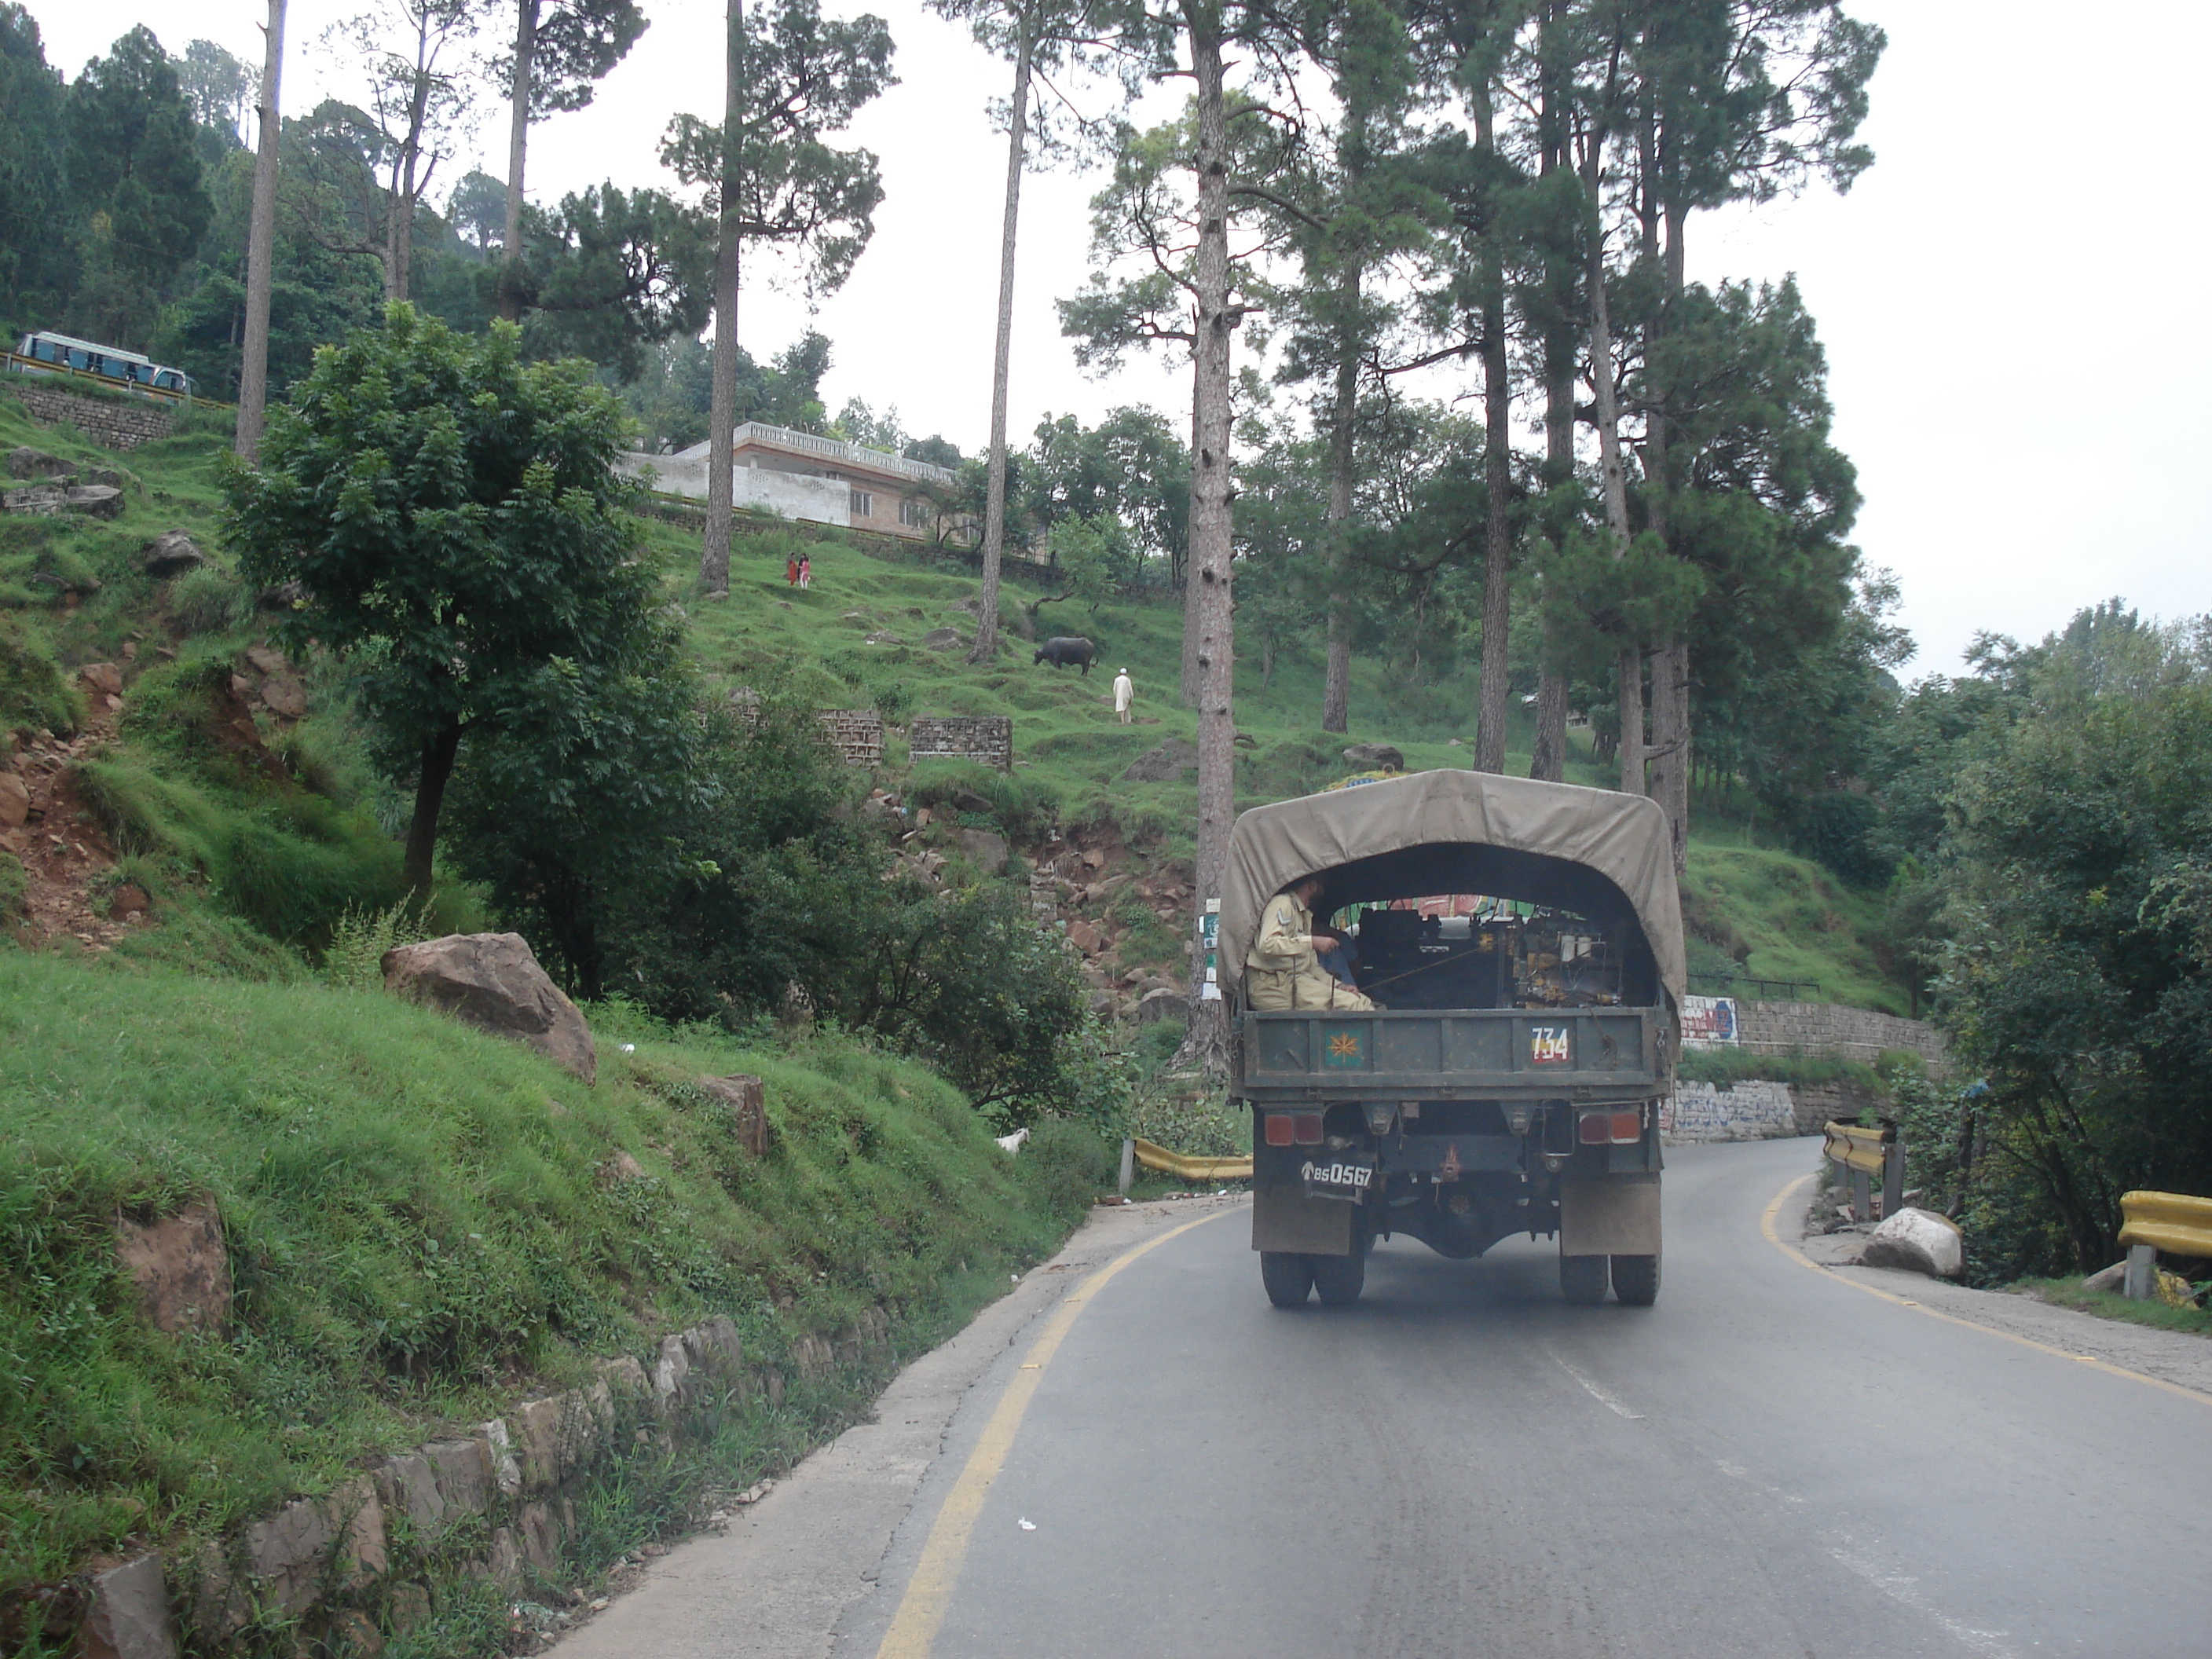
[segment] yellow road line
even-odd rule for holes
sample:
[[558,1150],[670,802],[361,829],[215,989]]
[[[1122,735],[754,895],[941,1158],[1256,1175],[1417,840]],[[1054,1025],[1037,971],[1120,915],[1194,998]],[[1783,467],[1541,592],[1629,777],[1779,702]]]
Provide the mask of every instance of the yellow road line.
[[1791,1260],[1826,1277],[1892,1304],[1949,1323],[1990,1334],[2051,1356],[2090,1365],[2111,1375],[2138,1382],[2204,1405],[2212,1405],[2212,1395],[2087,1355],[2057,1347],[2001,1328],[1942,1311],[1829,1270],[1780,1237],[1776,1221],[1783,1204],[1815,1176],[1808,1175],[1798,1177],[1779,1191],[1763,1212],[1759,1224],[1764,1237]]
[[878,1652],[878,1659],[928,1659],[937,1632],[950,1603],[978,1519],[990,1488],[1003,1467],[1026,1409],[1052,1358],[1091,1297],[1122,1270],[1153,1249],[1229,1211],[1225,1208],[1173,1228],[1123,1254],[1090,1277],[1052,1313],[1013,1376],[932,1526],[917,1565]]

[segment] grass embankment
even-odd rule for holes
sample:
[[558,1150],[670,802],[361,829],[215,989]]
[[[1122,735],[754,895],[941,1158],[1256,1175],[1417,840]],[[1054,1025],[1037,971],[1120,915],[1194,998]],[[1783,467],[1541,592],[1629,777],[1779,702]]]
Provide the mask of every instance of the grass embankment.
[[2177,1306],[2154,1300],[2137,1301],[2114,1293],[2087,1290],[2079,1279],[2033,1279],[2019,1280],[2003,1288],[2060,1306],[2078,1310],[2107,1319],[2212,1338],[2212,1310],[2193,1306]]
[[[0,1387],[0,1615],[21,1629],[31,1596],[98,1553],[190,1543],[329,1487],[374,1457],[495,1413],[527,1391],[580,1382],[591,1357],[644,1352],[660,1334],[718,1311],[736,1320],[750,1354],[775,1361],[802,1335],[842,1332],[870,1304],[885,1307],[907,1352],[936,1340],[1060,1240],[1105,1176],[1098,1142],[1059,1125],[1010,1161],[964,1100],[924,1068],[830,1039],[750,1049],[694,1031],[675,1036],[620,1008],[594,1010],[601,1080],[591,1089],[529,1052],[373,992],[197,978],[0,951],[1,1165]],[[204,1194],[220,1204],[237,1293],[228,1335],[164,1337],[143,1325],[115,1262],[115,1218],[161,1212]],[[862,1398],[849,1386],[757,1407],[716,1452],[719,1480],[804,1448]],[[650,1471],[625,1477],[632,1502],[599,1498],[584,1547],[606,1556],[639,1542],[675,1497]],[[692,1078],[745,1071],[766,1079],[773,1146],[756,1161]]]

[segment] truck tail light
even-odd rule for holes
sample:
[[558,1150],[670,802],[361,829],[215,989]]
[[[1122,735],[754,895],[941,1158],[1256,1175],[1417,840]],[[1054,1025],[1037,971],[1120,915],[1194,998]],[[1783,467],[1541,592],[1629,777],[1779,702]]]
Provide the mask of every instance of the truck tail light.
[[1264,1114],[1264,1141],[1269,1146],[1286,1146],[1293,1144],[1294,1128],[1292,1114],[1275,1112]]
[[1584,1146],[1632,1145],[1639,1142],[1643,1136],[1643,1115],[1640,1109],[1586,1112],[1581,1115],[1578,1123],[1578,1140]]
[[1301,1145],[1320,1145],[1323,1139],[1323,1114],[1317,1112],[1291,1114],[1294,1125],[1294,1136],[1296,1143]]

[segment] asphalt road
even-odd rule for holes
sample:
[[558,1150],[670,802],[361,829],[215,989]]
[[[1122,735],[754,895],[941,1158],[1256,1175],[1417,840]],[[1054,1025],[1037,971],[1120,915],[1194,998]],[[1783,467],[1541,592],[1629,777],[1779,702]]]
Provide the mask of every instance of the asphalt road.
[[1073,1272],[1040,1291],[938,1419],[904,1418],[938,1455],[905,1463],[903,1515],[864,1571],[839,1567],[814,1632],[749,1618],[714,1545],[572,1642],[577,1653],[823,1653],[896,1659],[1073,1659],[1091,1656],[1557,1659],[2082,1654],[2181,1659],[2212,1655],[2212,1398],[1942,1316],[1938,1288],[1909,1278],[1813,1270],[1761,1233],[1772,1200],[1813,1161],[1804,1141],[1670,1152],[1665,1285],[1654,1310],[1564,1304],[1549,1244],[1504,1243],[1480,1262],[1452,1263],[1403,1238],[1377,1248],[1359,1306],[1280,1312],[1264,1300],[1242,1206],[1082,1265],[1121,1261],[1108,1283]]
[[[947,1659],[1128,1655],[1402,1656],[1903,1655],[2212,1655],[2212,1402],[1948,1322],[1805,1268],[1760,1234],[1760,1213],[1808,1160],[1804,1143],[1672,1152],[1666,1182],[1666,1284],[1653,1310],[1565,1305],[1549,1245],[1500,1245],[1486,1260],[1455,1264],[1402,1238],[1376,1251],[1359,1307],[1279,1313],[1267,1305],[1241,1213],[1183,1231],[1097,1291],[1048,1362],[975,1522],[930,1649]],[[876,1653],[950,1491],[1023,1348],[969,1397],[871,1595],[848,1611],[833,1652]]]

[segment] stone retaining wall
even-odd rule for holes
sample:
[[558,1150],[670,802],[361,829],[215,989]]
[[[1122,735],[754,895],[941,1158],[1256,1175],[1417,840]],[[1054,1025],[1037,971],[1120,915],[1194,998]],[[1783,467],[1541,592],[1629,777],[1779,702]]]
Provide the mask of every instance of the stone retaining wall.
[[[736,1326],[720,1316],[665,1339],[646,1364],[629,1356],[601,1362],[590,1385],[520,1404],[504,1416],[386,1459],[322,1497],[301,1498],[183,1559],[149,1553],[91,1576],[82,1651],[121,1659],[175,1659],[179,1651],[216,1653],[273,1621],[295,1624],[304,1650],[376,1651],[382,1629],[404,1630],[429,1615],[433,1577],[457,1571],[520,1589],[531,1573],[557,1578],[564,1549],[576,1532],[576,1500],[586,1476],[641,1443],[652,1454],[724,1399],[757,1393],[780,1405],[787,1380],[781,1367],[747,1365]],[[890,1319],[873,1308],[839,1339],[799,1338],[788,1358],[789,1369],[805,1380],[889,1352]]]
[[884,738],[884,723],[880,714],[874,709],[817,711],[817,718],[822,729],[823,740],[837,751],[844,764],[873,769],[882,764]]
[[917,716],[911,721],[908,731],[909,760],[943,759],[967,759],[986,764],[1001,771],[1011,771],[1012,765],[1012,717]]
[[33,420],[43,425],[66,424],[76,428],[88,439],[111,449],[129,450],[142,443],[168,437],[173,428],[173,413],[169,409],[150,404],[142,406],[91,398],[26,383],[9,387]]
[[1948,1043],[1942,1033],[1927,1024],[1880,1012],[1831,1004],[1738,1000],[1736,1003],[1739,1047],[1754,1053],[1808,1053],[1872,1063],[1884,1050],[1917,1053],[1936,1067],[1943,1064]]
[[1680,1081],[1672,1097],[1661,1103],[1662,1144],[1679,1145],[1784,1138],[1802,1133],[1790,1086],[1779,1082],[1756,1080],[1738,1083],[1724,1090],[1709,1083]]

